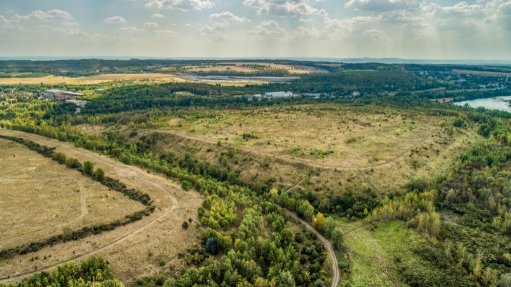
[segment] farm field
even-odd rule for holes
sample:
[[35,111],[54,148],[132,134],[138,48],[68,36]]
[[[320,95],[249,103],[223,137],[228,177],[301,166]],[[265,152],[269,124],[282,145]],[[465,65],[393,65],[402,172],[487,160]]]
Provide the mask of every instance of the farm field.
[[[153,214],[138,221],[105,233],[48,247],[36,252],[0,260],[0,282],[20,279],[37,271],[46,270],[56,265],[75,260],[80,261],[90,256],[102,256],[116,266],[115,274],[125,282],[166,270],[171,270],[181,265],[177,254],[190,247],[197,236],[197,231],[193,228],[186,230],[181,228],[181,223],[189,218],[195,220],[197,208],[202,201],[200,196],[192,191],[185,193],[173,182],[163,177],[150,174],[138,168],[125,165],[95,153],[77,148],[72,145],[39,136],[8,130],[0,130],[0,134],[4,135],[20,137],[51,147],[56,147],[56,151],[83,160],[88,160],[105,170],[107,175],[120,180],[130,188],[135,188],[150,195],[157,209]],[[106,218],[100,220],[112,221],[112,216],[119,212],[123,214],[129,212],[130,204],[139,204],[126,202],[115,191],[91,191],[87,190],[90,194],[90,200],[102,206],[90,205],[90,215],[106,211]],[[80,195],[72,190],[68,191],[66,183],[76,185],[76,181],[82,176],[77,173],[74,177],[67,179],[56,185],[62,184],[66,193],[58,197],[53,212],[69,211],[70,212],[57,221],[49,214],[48,222],[44,222],[45,226],[71,220],[80,214]],[[9,156],[2,154],[2,159],[12,157],[13,152],[21,158],[21,153],[33,153],[7,141],[0,141],[3,146],[9,146]],[[28,162],[27,169],[40,160],[44,162],[49,160],[35,153]],[[52,162],[46,162],[44,167],[45,175],[49,176],[53,165],[65,169],[64,167]],[[4,167],[4,160],[1,161],[2,173],[12,174],[8,166]],[[107,209],[109,203],[113,206],[120,206],[120,211]],[[25,214],[26,224],[32,224],[34,219]],[[60,175],[72,172],[67,170],[58,170]],[[94,185],[85,181],[83,185],[93,187]],[[9,166],[14,165],[16,161],[8,160]],[[75,204],[67,208],[66,203]],[[36,212],[39,207],[33,207]],[[52,184],[51,178],[47,183]],[[47,199],[53,201],[55,197]],[[34,179],[41,178],[35,175]],[[34,171],[40,171],[39,167]],[[109,198],[105,199],[107,193]]]
[[83,176],[77,171],[71,170],[20,145],[0,138],[0,171],[1,198],[0,207],[2,220],[0,224],[0,249],[13,247],[59,234],[72,231],[85,226],[104,224],[143,209],[143,205],[109,189],[93,180]]

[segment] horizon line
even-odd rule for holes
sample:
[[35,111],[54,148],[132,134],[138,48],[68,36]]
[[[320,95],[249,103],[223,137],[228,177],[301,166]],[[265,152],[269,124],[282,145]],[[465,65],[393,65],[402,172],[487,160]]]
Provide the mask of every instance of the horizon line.
[[184,57],[148,56],[0,56],[0,61],[7,61],[11,60],[18,61],[45,61],[68,60],[155,60],[275,60],[304,61],[319,62],[323,61],[328,62],[339,62],[380,63],[393,63],[397,64],[402,63],[409,63],[450,64],[448,63],[459,64],[468,64],[472,63],[483,64],[511,64],[511,59],[440,59],[387,57],[300,57],[239,57],[212,57],[200,56]]

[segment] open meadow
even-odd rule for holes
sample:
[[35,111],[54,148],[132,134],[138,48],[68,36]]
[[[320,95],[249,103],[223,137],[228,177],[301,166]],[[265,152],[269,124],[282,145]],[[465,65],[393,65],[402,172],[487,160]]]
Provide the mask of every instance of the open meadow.
[[0,193],[1,197],[0,206],[0,250],[28,243],[59,234],[73,231],[86,226],[101,224],[107,223],[143,209],[143,205],[107,188],[101,184],[81,175],[78,171],[71,170],[20,145],[0,138],[0,171]]
[[[80,261],[91,256],[102,256],[116,265],[115,275],[127,282],[136,278],[149,275],[166,270],[172,270],[182,264],[177,254],[192,246],[198,232],[192,228],[186,230],[181,227],[182,222],[190,219],[194,221],[196,217],[196,211],[202,200],[196,192],[184,192],[173,182],[163,177],[150,174],[138,168],[127,166],[96,153],[79,149],[71,145],[42,137],[8,130],[0,130],[0,135],[20,137],[54,148],[59,152],[84,161],[88,160],[104,170],[107,175],[120,180],[130,188],[134,188],[148,194],[153,201],[156,208],[155,212],[137,221],[97,235],[92,235],[81,239],[53,245],[34,252],[0,259],[0,282],[15,281],[39,271],[68,262]],[[110,222],[135,211],[144,209],[142,204],[123,197],[119,192],[111,191],[81,174],[10,141],[0,140],[1,168],[3,174],[0,178],[2,185],[1,194],[2,218],[7,218],[1,224],[3,248],[14,245],[36,241],[67,231],[67,227],[79,226],[85,222]],[[86,201],[87,215],[81,220],[83,197]]]
[[[148,125],[158,128],[135,129],[126,127],[83,124],[76,127],[85,133],[95,135],[112,132],[121,132],[127,141],[133,143],[147,141],[152,150],[159,153],[169,152],[181,155],[189,154],[216,165],[227,166],[240,171],[240,176],[243,180],[264,182],[272,178],[279,184],[289,187],[301,182],[300,188],[321,193],[342,193],[350,189],[361,190],[369,188],[382,194],[403,189],[412,178],[434,178],[452,167],[452,163],[461,152],[479,139],[473,128],[452,129],[453,116],[443,115],[410,109],[401,109],[369,106],[323,105],[295,105],[288,106],[226,110],[204,109],[183,110],[160,118]],[[128,113],[118,118],[130,118]]]
[[38,84],[51,85],[57,85],[61,84],[70,85],[89,85],[113,82],[118,81],[143,82],[167,83],[171,82],[174,83],[185,82],[185,80],[173,74],[153,73],[142,73],[140,74],[102,74],[90,76],[72,77],[49,75],[51,76],[33,77],[16,77],[0,78],[0,85],[34,85]]
[[194,110],[181,112],[169,120],[167,126],[163,126],[160,130],[173,132],[206,141],[228,145],[236,148],[304,162],[313,166],[329,168],[365,168],[380,165],[394,160],[435,135],[444,131],[445,127],[453,118],[441,116],[433,116],[411,110],[401,110],[386,108],[363,107],[332,105],[302,105],[238,110]]

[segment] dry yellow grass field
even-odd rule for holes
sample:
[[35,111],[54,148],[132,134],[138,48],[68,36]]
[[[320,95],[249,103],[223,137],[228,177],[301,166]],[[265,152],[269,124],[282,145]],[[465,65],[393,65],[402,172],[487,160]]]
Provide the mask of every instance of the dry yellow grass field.
[[41,84],[50,85],[57,85],[61,84],[70,85],[81,85],[85,84],[90,85],[114,82],[147,83],[171,83],[194,82],[198,82],[212,84],[219,84],[225,86],[241,86],[267,83],[264,81],[251,79],[243,80],[224,80],[202,79],[193,79],[193,80],[173,74],[153,73],[143,73],[141,74],[104,74],[92,76],[80,77],[50,76],[41,77],[5,78],[0,78],[0,85],[37,85]]
[[97,84],[118,81],[145,82],[156,82],[160,83],[173,82],[185,82],[185,80],[173,74],[153,73],[144,73],[140,74],[104,74],[92,76],[80,77],[53,76],[21,78],[0,78],[0,85],[32,84],[49,84],[47,85],[66,84],[74,85],[81,84]]
[[292,75],[302,75],[309,74],[315,72],[319,72],[319,70],[311,67],[295,65],[280,64],[274,63],[259,62],[255,63],[247,62],[226,62],[222,63],[207,65],[191,65],[184,67],[186,71],[191,72],[230,72],[249,73],[253,73],[268,70],[283,70],[287,72]]
[[443,131],[445,123],[453,120],[446,117],[434,117],[410,111],[385,108],[377,109],[370,107],[352,107],[333,105],[300,106],[263,108],[259,109],[210,111],[196,111],[183,114],[168,121],[168,126],[160,131],[168,130],[182,135],[212,142],[223,142],[238,148],[294,160],[300,160],[323,167],[338,168],[361,168],[378,165],[394,160],[435,134]]
[[[240,179],[249,182],[263,182],[274,178],[277,184],[289,187],[301,182],[300,188],[321,193],[336,192],[367,187],[382,193],[395,191],[405,186],[413,177],[431,178],[444,174],[450,170],[457,156],[465,149],[482,138],[476,132],[477,127],[454,130],[451,135],[447,131],[454,121],[454,117],[427,114],[422,110],[367,106],[327,105],[315,104],[280,107],[251,108],[239,110],[217,109],[181,111],[158,121],[159,129],[139,129],[137,137],[130,137],[134,129],[129,128],[121,129],[128,141],[139,142],[143,136],[158,133],[158,141],[152,146],[155,152],[169,151],[182,156],[188,153],[199,159],[218,165],[224,157],[230,167],[240,171]],[[104,131],[119,131],[118,127],[79,125],[79,129],[84,133],[97,135]],[[234,152],[234,157],[225,157],[232,148]]]
[[[56,148],[56,152],[61,152],[69,156],[94,162],[96,166],[104,169],[107,175],[119,180],[124,183],[130,188],[135,188],[150,195],[154,202],[156,209],[153,214],[138,221],[102,234],[41,249],[40,251],[0,260],[0,283],[16,281],[37,271],[47,270],[56,265],[71,261],[79,261],[91,256],[100,256],[110,261],[115,268],[116,277],[129,284],[134,279],[160,272],[169,272],[181,266],[181,260],[177,257],[179,253],[192,246],[198,236],[198,231],[193,227],[186,230],[181,227],[182,222],[191,218],[195,221],[197,216],[196,210],[200,206],[202,199],[198,193],[191,191],[185,192],[174,182],[162,176],[151,174],[139,168],[128,166],[104,156],[85,150],[76,147],[71,144],[31,134],[9,130],[0,129],[0,134],[5,135],[25,138],[43,145]],[[7,155],[2,154],[0,164]]]
[[0,219],[0,249],[13,247],[43,239],[87,226],[108,223],[137,211],[144,209],[143,205],[107,188],[99,183],[81,175],[78,171],[72,170],[40,155],[18,144],[2,139],[0,143]]

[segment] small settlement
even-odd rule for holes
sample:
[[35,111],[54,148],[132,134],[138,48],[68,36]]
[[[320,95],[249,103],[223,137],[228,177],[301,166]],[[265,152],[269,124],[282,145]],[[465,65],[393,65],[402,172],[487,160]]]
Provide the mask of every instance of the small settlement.
[[50,90],[47,90],[44,94],[44,98],[51,99],[55,101],[59,101],[75,105],[76,109],[75,113],[77,114],[81,112],[81,109],[85,107],[87,103],[87,101],[83,100],[78,100],[75,98],[84,96],[84,94],[67,91],[66,91],[54,89]]

